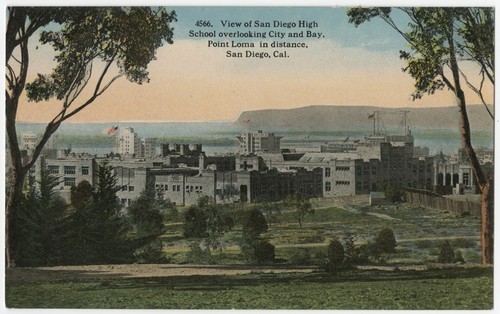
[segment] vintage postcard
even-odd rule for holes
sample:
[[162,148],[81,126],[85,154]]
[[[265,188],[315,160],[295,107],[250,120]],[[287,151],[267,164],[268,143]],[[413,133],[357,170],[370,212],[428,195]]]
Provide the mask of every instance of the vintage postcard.
[[9,308],[159,309],[466,310],[491,310],[493,306],[494,93],[495,7],[489,5],[452,7],[404,7],[326,6],[140,6],[5,6],[5,306]]

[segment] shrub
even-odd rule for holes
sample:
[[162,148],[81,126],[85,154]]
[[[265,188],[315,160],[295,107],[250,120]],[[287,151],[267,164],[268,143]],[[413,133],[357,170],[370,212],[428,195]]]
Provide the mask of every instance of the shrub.
[[157,264],[170,262],[170,259],[164,254],[163,250],[162,241],[155,241],[144,246],[138,249],[134,252],[134,256],[135,256],[138,263],[157,263]]
[[256,242],[255,249],[255,258],[258,263],[273,262],[275,257],[275,246],[270,243],[264,240],[260,240]]
[[454,250],[449,241],[447,240],[446,240],[441,247],[438,259],[438,263],[465,263],[464,259],[461,252],[458,250]]
[[203,250],[198,242],[194,242],[190,244],[190,250],[186,255],[186,262],[188,263],[199,264],[210,264],[213,262],[212,257],[209,250]]
[[368,262],[368,254],[361,249],[361,246],[356,246],[355,242],[356,238],[352,233],[346,233],[344,237],[345,260],[344,261],[345,266],[348,267]]
[[264,263],[273,262],[275,258],[275,248],[272,244],[267,241],[260,239],[256,239],[253,241],[245,241],[241,246],[241,250],[244,257],[247,261],[254,263]]
[[395,249],[397,245],[393,230],[389,228],[383,228],[379,233],[376,239],[376,244],[382,253],[390,253],[395,252]]
[[342,269],[344,265],[345,252],[342,244],[339,240],[335,239],[336,240],[331,240],[328,246],[327,253],[327,261],[325,267],[327,271],[332,273],[336,273]]

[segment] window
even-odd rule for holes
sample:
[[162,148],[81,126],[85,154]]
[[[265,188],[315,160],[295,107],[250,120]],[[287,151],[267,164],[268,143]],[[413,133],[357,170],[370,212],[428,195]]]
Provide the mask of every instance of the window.
[[59,174],[59,166],[55,165],[48,165],[47,168],[47,172],[50,174]]
[[346,166],[337,166],[335,170],[338,171],[349,171],[350,169],[350,167]]
[[350,185],[350,181],[336,181],[336,185]]
[[134,191],[134,186],[129,186],[128,189],[129,192]]
[[82,166],[81,169],[81,174],[84,175],[88,175],[89,173],[89,166]]
[[64,180],[64,186],[68,186],[72,187],[76,186],[76,178],[72,177],[65,177]]
[[469,173],[463,173],[463,182],[464,186],[469,186]]
[[325,182],[325,191],[327,192],[331,191],[331,182]]
[[64,166],[64,173],[65,175],[72,174],[76,174],[76,166]]
[[325,170],[325,177],[330,177],[331,173],[331,169],[330,167],[326,167]]

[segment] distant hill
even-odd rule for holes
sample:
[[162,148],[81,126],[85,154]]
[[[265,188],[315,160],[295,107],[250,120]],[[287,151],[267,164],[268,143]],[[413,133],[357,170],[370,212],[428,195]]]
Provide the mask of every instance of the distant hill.
[[[324,106],[311,106],[289,109],[274,109],[250,111],[243,112],[234,123],[238,125],[250,125],[254,127],[302,129],[303,130],[353,130],[363,128],[369,128],[374,124],[367,117],[376,110],[391,112],[402,110],[408,111],[408,123],[412,129],[458,129],[459,114],[457,106],[433,108],[387,108],[367,106],[344,106],[326,105]],[[470,125],[473,130],[493,130],[493,121],[487,113],[483,105],[469,105],[468,110]],[[401,115],[381,115],[383,123],[388,127],[397,125],[401,120]]]

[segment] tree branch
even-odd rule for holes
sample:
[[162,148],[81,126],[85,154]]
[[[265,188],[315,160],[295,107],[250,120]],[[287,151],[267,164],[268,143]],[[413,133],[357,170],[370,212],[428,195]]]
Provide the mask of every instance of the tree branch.
[[461,69],[459,69],[460,73],[464,79],[469,88],[477,94],[480,98],[482,102],[490,117],[494,120],[494,116],[493,114],[488,107],[486,102],[483,96],[482,90],[485,79],[485,75],[484,71],[481,71],[482,77],[479,89],[474,86],[468,79],[468,78],[465,74]]

